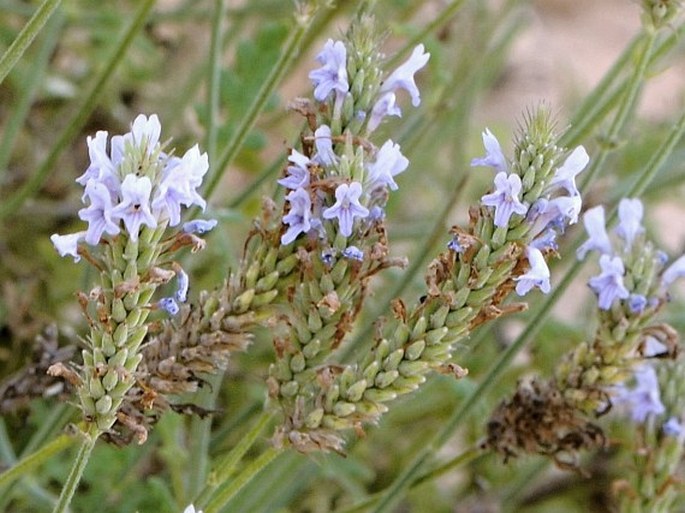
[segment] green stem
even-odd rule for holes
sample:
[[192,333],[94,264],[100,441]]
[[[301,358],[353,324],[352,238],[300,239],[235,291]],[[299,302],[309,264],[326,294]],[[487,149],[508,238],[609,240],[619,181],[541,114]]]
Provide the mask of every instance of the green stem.
[[207,121],[206,150],[208,154],[210,162],[213,162],[216,155],[216,148],[218,128],[218,121],[217,116],[219,108],[219,101],[220,95],[222,54],[223,42],[222,24],[226,14],[226,4],[225,0],[215,0],[214,22],[212,26],[212,31],[208,72],[207,113]]
[[[424,483],[432,480],[454,469],[471,462],[482,454],[482,450],[477,447],[472,447],[443,464],[421,475],[414,481],[410,484],[410,489],[414,489]],[[338,513],[357,513],[363,511],[368,507],[374,504],[381,498],[382,491],[365,498],[360,502],[351,506],[335,512]]]
[[28,473],[48,460],[56,454],[64,450],[74,443],[74,438],[65,434],[64,433],[32,454],[20,460],[17,464],[0,474],[0,487],[6,486],[22,476]]
[[584,191],[592,181],[600,169],[602,169],[609,155],[616,148],[618,139],[627,123],[629,117],[635,108],[640,91],[644,83],[646,73],[656,38],[656,32],[648,32],[645,37],[634,72],[628,84],[628,88],[619,107],[618,111],[609,129],[604,137],[605,143],[593,160],[588,170],[584,174],[581,187]]
[[206,182],[204,197],[209,199],[219,183],[226,169],[233,161],[255,123],[264,106],[298,54],[300,45],[310,25],[311,16],[305,19],[297,20],[286,41],[282,52],[247,111],[231,138]]
[[564,146],[575,146],[586,137],[588,133],[594,126],[597,118],[607,100],[607,96],[613,83],[618,79],[619,75],[631,59],[644,37],[642,33],[632,40],[629,46],[627,46],[619,57],[588,96],[583,99],[583,102],[574,115],[569,128],[559,141]]
[[236,478],[229,482],[225,483],[225,487],[220,490],[215,495],[205,509],[205,513],[219,513],[230,500],[247,484],[260,472],[265,468],[279,455],[283,453],[283,451],[274,447],[269,447],[256,459],[245,468]]
[[[41,423],[39,428],[31,437],[28,442],[21,451],[20,459],[28,456],[49,439],[54,439],[57,434],[57,431],[61,430],[72,417],[74,409],[70,404],[62,403],[53,408],[47,418]],[[11,489],[16,483],[14,480],[9,483],[4,485],[0,485],[0,511],[5,511],[11,499]],[[6,459],[8,463],[14,464],[16,460],[12,457],[11,461]],[[69,440],[74,440],[70,436]]]
[[194,502],[196,506],[201,508],[206,505],[217,487],[227,482],[235,472],[237,464],[239,463],[247,451],[252,447],[263,431],[268,425],[275,414],[271,412],[263,412],[257,421],[235,447],[219,461],[215,468],[210,474],[207,483]]
[[18,191],[13,192],[0,206],[0,220],[17,211],[24,203],[30,197],[39,190],[49,175],[56,167],[56,162],[62,151],[75,136],[82,130],[95,107],[100,96],[106,89],[105,85],[125,55],[136,34],[142,29],[155,0],[143,0],[134,18],[115,47],[114,51],[94,80],[88,92],[83,95],[83,99],[75,114],[67,121],[64,129],[53,146],[49,154],[38,169]]
[[450,21],[458,12],[466,1],[464,0],[453,0],[453,2],[449,5],[440,13],[427,25],[406,43],[388,62],[388,67],[392,67],[399,63],[406,53],[407,53],[417,45],[425,40],[427,36],[435,32]]
[[45,0],[30,19],[4,54],[0,58],[0,84],[18,61],[61,2],[61,0]]
[[625,197],[632,197],[641,196],[647,189],[672,153],[685,132],[685,114],[683,114],[671,131],[668,137],[657,151],[653,153],[649,161],[646,166],[646,171],[639,176],[629,190]]
[[58,502],[52,513],[65,513],[68,509],[69,505],[81,479],[84,471],[87,464],[100,432],[93,430],[88,433],[83,433],[83,441],[80,447],[73,465],[59,498]]
[[[211,436],[212,419],[210,415],[206,418],[193,418],[191,422],[190,433],[191,444],[190,451],[190,462],[189,466],[191,470],[188,485],[188,496],[193,497],[197,495],[206,479],[209,466],[209,448]],[[207,378],[207,386],[196,395],[196,404],[207,409],[214,409],[224,376],[224,372],[220,372]]]
[[27,77],[22,82],[22,86],[18,92],[18,97],[13,106],[13,110],[7,121],[0,145],[0,179],[6,173],[16,138],[25,122],[37,91],[42,82],[49,59],[57,44],[63,24],[64,18],[59,12],[45,28],[45,33],[39,49],[35,53]]

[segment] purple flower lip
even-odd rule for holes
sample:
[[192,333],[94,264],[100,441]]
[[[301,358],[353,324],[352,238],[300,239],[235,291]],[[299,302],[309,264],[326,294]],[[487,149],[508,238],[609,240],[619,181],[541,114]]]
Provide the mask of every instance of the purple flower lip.
[[337,219],[339,224],[341,234],[348,238],[352,233],[355,217],[366,218],[369,214],[369,210],[360,204],[359,199],[362,193],[362,185],[358,182],[352,182],[349,184],[339,184],[335,191],[336,203],[322,212],[323,219]]
[[495,177],[494,181],[495,187],[495,191],[489,194],[484,195],[481,199],[483,205],[495,208],[494,224],[498,227],[506,227],[511,217],[514,213],[521,215],[525,215],[529,208],[519,200],[518,196],[522,189],[522,185],[520,177],[514,174],[507,176],[506,172],[500,172]]

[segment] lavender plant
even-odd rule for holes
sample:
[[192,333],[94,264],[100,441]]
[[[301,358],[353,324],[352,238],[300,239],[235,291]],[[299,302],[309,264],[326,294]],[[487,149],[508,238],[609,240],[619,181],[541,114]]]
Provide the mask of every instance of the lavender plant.
[[[0,271],[0,375],[0,409],[0,510],[15,511],[272,511],[390,511],[404,499],[401,510],[470,512],[500,502],[505,512],[555,496],[542,510],[590,511],[587,488],[617,511],[672,511],[680,507],[683,436],[676,280],[685,274],[685,256],[669,263],[658,233],[643,226],[643,204],[657,203],[654,191],[678,191],[678,161],[685,116],[667,133],[656,125],[630,133],[631,144],[622,146],[646,82],[682,54],[682,1],[641,0],[642,30],[574,113],[557,104],[529,106],[517,96],[513,110],[525,112],[510,143],[500,145],[492,108],[521,70],[506,56],[530,12],[555,8],[522,2],[298,2],[294,6],[276,2],[159,4],[145,0],[129,14],[126,5],[89,5],[87,10],[46,0],[33,13],[29,4],[0,6],[0,92],[0,166]],[[537,330],[550,330],[546,317],[588,257],[598,252],[600,270],[587,282],[597,301],[594,333],[581,343],[582,321],[552,321],[569,341],[563,350],[539,336],[535,352],[513,359]],[[585,203],[618,196],[618,223],[611,234],[612,212],[595,206],[582,215],[588,240],[571,242]],[[543,454],[561,467],[596,476],[591,483],[570,473],[550,478],[539,460],[519,458],[515,465],[500,464],[526,453]],[[159,112],[184,153],[163,140],[158,117],[131,114],[135,109]],[[312,90],[282,106],[276,91],[286,77],[289,91]],[[482,125],[483,156],[476,156],[470,127]],[[73,178],[83,187],[77,222],[72,202]],[[211,27],[208,53],[193,37]],[[510,344],[511,320],[523,321],[523,332]],[[110,136],[113,131],[133,117],[128,133]],[[194,218],[210,202],[213,219]],[[86,266],[57,261],[54,250]],[[204,131],[205,155],[193,142]],[[217,232],[206,252],[202,236]],[[79,310],[69,306],[76,287]],[[449,471],[459,480],[437,480]],[[294,138],[292,120],[303,123]],[[59,456],[78,443],[73,455]]]
[[[85,422],[82,429],[84,442],[55,510],[66,511],[96,440],[111,430],[117,420],[124,425],[131,423],[120,407],[135,381],[135,373],[143,357],[140,348],[148,332],[150,312],[160,311],[172,316],[179,313],[179,304],[187,301],[189,278],[180,265],[170,259],[179,248],[190,247],[195,251],[202,249],[206,243],[195,234],[209,230],[217,223],[213,220],[196,220],[181,224],[181,209],[196,205],[204,209],[207,204],[197,191],[209,166],[206,154],[201,154],[197,144],[180,157],[164,151],[160,141],[161,127],[157,116],[140,115],[133,121],[130,133],[114,136],[108,142],[108,132],[102,131],[87,139],[90,165],[76,181],[84,187],[83,201],[87,206],[79,211],[79,218],[89,223],[86,230],[66,235],[53,234],[51,239],[61,256],[71,256],[78,263],[83,257],[100,273],[100,285],[78,297],[91,332],[84,340],[83,365],[77,372],[59,362],[48,369],[49,374],[63,376],[76,388]],[[177,283],[174,295],[157,299],[152,298],[158,287],[173,280]],[[146,440],[146,430],[138,430],[139,444]]]
[[504,313],[522,309],[521,305],[498,307],[512,289],[523,296],[534,287],[550,292],[549,272],[543,254],[556,251],[555,237],[569,223],[576,223],[582,202],[574,180],[590,160],[583,147],[578,147],[558,166],[564,150],[557,147],[550,114],[544,109],[530,113],[517,143],[511,171],[496,138],[487,129],[483,136],[487,154],[471,164],[495,168],[495,191],[482,197],[480,207],[472,211],[470,228],[453,228],[448,252],[437,258],[429,267],[427,297],[410,312],[400,301],[393,306],[398,322],[374,341],[374,347],[354,365],[344,365],[331,359],[346,333],[350,331],[363,304],[369,278],[381,270],[400,263],[387,258],[389,250],[383,220],[387,189],[398,189],[393,177],[406,169],[409,163],[391,139],[376,150],[363,138],[375,130],[384,117],[401,113],[396,105],[396,90],[407,89],[414,105],[421,103],[413,75],[427,63],[428,55],[419,44],[408,59],[383,81],[372,19],[365,18],[351,30],[347,42],[329,40],[317,58],[322,67],[310,72],[316,106],[303,101],[297,104],[307,119],[309,132],[303,133],[304,153],[292,150],[285,176],[278,183],[288,190],[282,223],[288,227],[280,236],[281,246],[297,245],[299,282],[287,292],[284,312],[290,331],[273,339],[278,362],[272,367],[269,380],[270,397],[279,401],[286,419],[276,436],[278,446],[288,442],[301,451],[324,450],[342,451],[343,441],[336,432],[376,421],[388,407],[383,404],[420,386],[429,370],[452,369],[459,378],[466,372],[458,366],[448,366],[452,345],[464,338],[473,328]]

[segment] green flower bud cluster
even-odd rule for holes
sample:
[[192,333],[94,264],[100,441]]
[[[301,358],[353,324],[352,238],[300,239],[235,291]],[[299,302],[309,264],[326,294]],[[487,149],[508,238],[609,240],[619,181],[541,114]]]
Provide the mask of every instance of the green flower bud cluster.
[[[279,310],[288,327],[287,332],[277,332],[273,338],[277,360],[269,369],[268,385],[270,398],[278,404],[285,417],[285,432],[298,431],[319,422],[317,405],[311,402],[317,400],[322,384],[334,378],[337,366],[330,367],[327,363],[353,327],[367,293],[368,282],[373,275],[388,267],[405,265],[403,260],[389,258],[384,223],[380,218],[371,224],[361,238],[354,239],[363,255],[361,259],[340,255],[335,261],[321,258],[322,250],[319,240],[311,239],[298,244],[296,279],[288,286]],[[337,437],[324,435],[325,442],[313,442],[308,436],[300,440],[296,433],[290,441],[303,450],[322,447],[339,448]],[[300,414],[305,411],[314,413],[306,419]],[[336,236],[337,242],[346,240]]]
[[646,24],[650,27],[658,28],[666,26],[681,12],[682,6],[682,0],[642,0],[643,18]]
[[[378,25],[374,17],[367,15],[361,15],[357,21],[351,25],[345,41],[347,48],[347,71],[351,94],[347,95],[339,115],[333,115],[330,121],[331,130],[335,136],[347,132],[355,134],[360,132],[366,120],[357,114],[361,112],[370,112],[377,98],[380,89],[383,76],[383,55],[380,51],[381,38],[378,33]],[[323,118],[323,124],[328,122]]]
[[651,299],[644,309],[633,311],[628,301],[614,301],[610,309],[599,311],[599,326],[592,342],[584,342],[574,349],[555,370],[554,377],[557,387],[571,405],[587,415],[598,414],[608,409],[611,403],[607,392],[612,386],[623,382],[632,375],[634,365],[644,359],[647,337],[652,337],[667,346],[667,354],[672,357],[676,354],[677,342],[675,332],[667,325],[654,323],[654,317],[666,299],[658,279],[664,267],[652,244],[641,235],[629,251],[624,253],[623,258],[626,271],[623,279],[627,290],[640,294]]
[[[373,347],[355,363],[348,365],[332,363],[322,364],[309,370],[313,379],[307,392],[303,394],[300,382],[293,383],[292,407],[285,424],[277,434],[277,442],[290,443],[300,450],[342,450],[343,442],[339,432],[349,428],[360,430],[364,423],[376,422],[387,409],[386,403],[417,388],[424,382],[429,371],[450,372],[461,378],[467,372],[457,365],[449,363],[454,344],[467,337],[474,328],[504,314],[521,310],[526,306],[519,304],[501,305],[515,286],[514,278],[523,274],[528,263],[522,251],[536,234],[523,216],[513,217],[509,227],[498,228],[494,227],[494,211],[483,206],[471,209],[471,221],[468,228],[454,227],[452,233],[458,243],[459,251],[452,249],[441,254],[430,264],[426,278],[428,294],[410,311],[399,300],[394,303],[395,320],[386,327],[384,336],[377,339]],[[541,110],[529,116],[526,127],[516,142],[516,158],[511,171],[522,177],[524,198],[530,205],[545,195],[555,167],[564,151],[557,146],[547,110]],[[283,366],[278,368],[279,375],[289,375],[294,368]],[[304,335],[309,327],[304,316],[298,326]],[[293,347],[292,337],[280,346]],[[306,356],[296,360],[296,366],[306,360]]]
[[116,237],[106,246],[101,264],[101,286],[91,292],[84,309],[91,327],[87,342],[88,349],[83,350],[83,369],[81,373],[82,382],[77,390],[86,419],[96,424],[99,431],[107,432],[117,420],[116,414],[126,394],[135,382],[135,374],[142,357],[140,347],[148,332],[147,318],[150,312],[150,301],[161,281],[155,277],[153,269],[162,252],[163,246],[161,240],[167,224],[163,224],[154,229],[144,227],[137,242],[126,236]]
[[657,417],[652,417],[634,433],[631,446],[626,447],[626,452],[630,455],[632,462],[626,479],[614,483],[614,489],[620,492],[617,511],[621,513],[668,513],[676,510],[675,503],[681,493],[682,467],[682,460],[685,450],[685,431],[683,427],[683,414],[685,410],[685,363],[681,357],[674,361],[664,361],[657,364],[662,403],[665,407],[665,413]]
[[155,326],[142,349],[142,360],[135,375],[136,383],[127,394],[118,416],[117,432],[108,434],[109,440],[125,446],[134,438],[142,439],[164,411],[169,408],[186,413],[203,415],[209,413],[191,404],[174,405],[169,399],[173,396],[196,392],[202,383],[201,374],[215,374],[226,369],[232,353],[247,350],[253,339],[255,326],[267,324],[273,310],[270,306],[289,282],[298,261],[290,246],[278,246],[277,232],[280,227],[275,223],[271,204],[266,202],[262,216],[248,239],[239,271],[232,275],[218,291],[201,291],[197,304],[182,307],[176,319],[167,320]]

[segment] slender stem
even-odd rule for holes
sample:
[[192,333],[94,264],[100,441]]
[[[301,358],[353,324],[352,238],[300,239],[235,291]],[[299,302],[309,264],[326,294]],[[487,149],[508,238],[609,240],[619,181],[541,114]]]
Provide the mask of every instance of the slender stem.
[[[191,470],[188,485],[188,496],[193,497],[199,492],[206,479],[209,466],[209,449],[211,434],[212,419],[210,415],[206,418],[193,418],[191,422],[190,432],[191,436],[190,458],[190,462],[189,466]],[[207,377],[208,386],[196,396],[195,402],[200,406],[213,410],[221,387],[221,383],[224,377],[224,372],[219,372],[218,374]]]
[[586,189],[598,172],[603,167],[609,155],[616,147],[617,141],[636,105],[639,94],[644,82],[646,73],[656,38],[656,32],[650,31],[645,36],[635,69],[628,84],[628,88],[611,125],[604,138],[606,142],[595,157],[583,177],[581,188]]
[[216,155],[216,149],[218,126],[219,97],[221,81],[222,56],[223,42],[222,24],[226,15],[226,4],[225,0],[215,0],[214,22],[212,26],[212,31],[208,71],[207,114],[207,122],[206,149],[209,157],[209,161],[213,162]]
[[594,122],[601,108],[604,103],[613,83],[619,78],[619,75],[629,62],[635,51],[642,42],[644,35],[641,33],[635,37],[613,64],[590,94],[584,98],[582,104],[575,113],[569,129],[564,134],[560,141],[563,146],[574,146],[584,139],[589,129],[594,126]]
[[641,196],[647,189],[672,153],[685,132],[685,112],[673,127],[668,137],[657,151],[653,153],[649,161],[646,166],[646,170],[638,177],[626,195],[626,197],[633,196],[631,197]]
[[475,446],[468,449],[442,464],[418,477],[412,485],[412,488],[439,477],[461,466],[471,462],[483,454],[483,450],[476,446]]
[[388,66],[391,67],[397,64],[409,50],[426,39],[430,34],[434,33],[440,28],[451,20],[458,12],[466,1],[464,0],[454,0],[427,25],[406,43],[388,62]]
[[225,487],[220,490],[215,495],[205,509],[205,513],[219,513],[229,501],[248,483],[260,472],[265,468],[279,455],[283,453],[283,451],[274,447],[269,447],[256,459],[251,463],[234,479],[229,482],[225,483]]
[[[421,475],[410,485],[410,489],[414,489],[424,483],[432,480],[460,466],[467,464],[483,454],[481,450],[477,447],[472,447],[443,464]],[[341,510],[336,510],[336,513],[357,513],[363,511],[368,507],[374,504],[380,499],[382,492],[378,492],[357,503],[345,508]]]
[[42,464],[58,453],[64,450],[74,443],[74,438],[65,434],[62,434],[47,444],[37,451],[26,457],[20,460],[17,464],[0,474],[0,487],[8,485]]
[[106,90],[105,85],[118,65],[123,59],[136,34],[142,29],[155,0],[142,0],[141,4],[132,21],[115,47],[113,53],[109,58],[94,80],[89,90],[83,95],[83,99],[75,114],[67,121],[64,129],[53,146],[49,154],[37,170],[20,189],[5,199],[0,208],[0,220],[17,211],[24,203],[30,197],[39,190],[51,172],[57,168],[55,164],[62,151],[84,126],[102,93]]
[[40,47],[35,53],[26,79],[22,81],[22,86],[18,92],[18,99],[12,106],[13,110],[7,121],[0,145],[0,179],[6,173],[7,165],[10,160],[16,138],[25,122],[35,95],[42,82],[49,59],[59,39],[64,17],[58,12],[46,26]]
[[[39,428],[31,437],[20,453],[20,458],[28,457],[32,453],[49,439],[53,437],[52,443],[58,430],[62,429],[72,416],[74,409],[70,404],[62,403],[53,408],[48,416],[41,424]],[[11,499],[11,489],[17,482],[13,480],[8,483],[0,486],[0,511],[5,511]],[[6,462],[14,464],[17,460],[14,457]],[[72,442],[74,438],[68,437]]]
[[80,447],[73,465],[59,498],[58,502],[52,513],[65,513],[79,484],[95,444],[100,433],[96,430],[89,433],[83,433],[83,441]]
[[286,41],[282,52],[254,99],[218,160],[218,164],[214,168],[207,180],[204,197],[209,200],[227,168],[233,161],[269,98],[288,70],[291,64],[299,53],[300,44],[310,26],[311,16],[306,18],[300,18],[293,27]]
[[61,2],[61,0],[45,0],[30,19],[4,54],[0,58],[0,84],[18,61]]
[[207,483],[194,502],[195,505],[201,508],[206,505],[217,487],[227,482],[235,472],[237,465],[248,450],[252,447],[263,431],[268,425],[275,414],[271,412],[263,412],[251,429],[245,434],[237,445],[219,461],[216,467],[210,474]]

